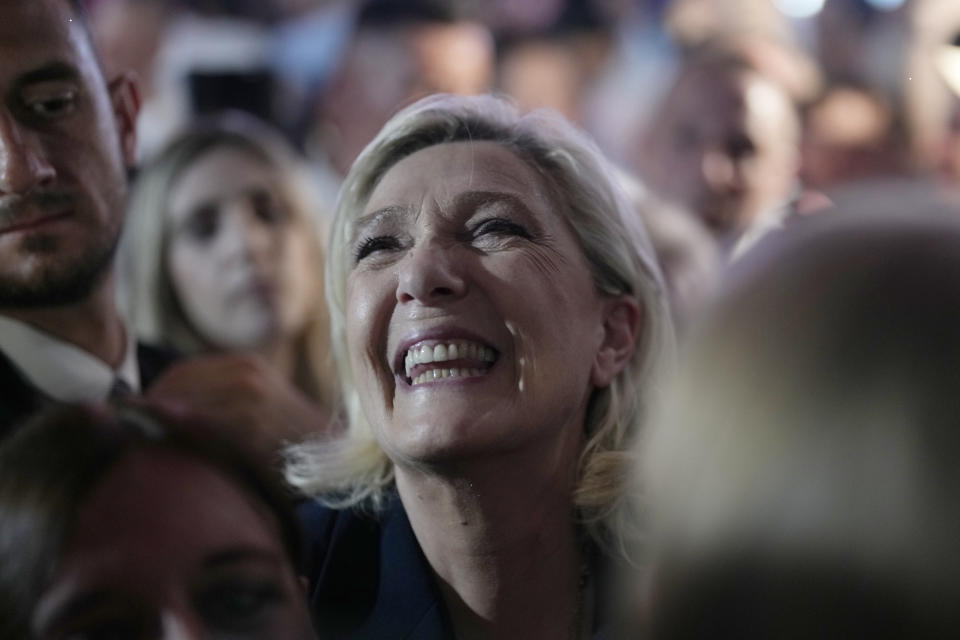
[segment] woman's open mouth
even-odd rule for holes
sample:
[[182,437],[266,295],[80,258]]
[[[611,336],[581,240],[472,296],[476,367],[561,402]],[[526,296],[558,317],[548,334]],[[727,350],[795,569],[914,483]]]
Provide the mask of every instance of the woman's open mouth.
[[403,361],[404,377],[409,385],[414,386],[442,379],[479,377],[486,374],[496,361],[499,355],[493,348],[468,340],[446,341],[423,341],[411,346],[407,351]]

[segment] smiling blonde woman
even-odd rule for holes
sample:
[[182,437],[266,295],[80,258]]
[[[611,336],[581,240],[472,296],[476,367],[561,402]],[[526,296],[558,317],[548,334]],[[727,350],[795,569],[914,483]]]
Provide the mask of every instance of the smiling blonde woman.
[[346,398],[350,424],[343,440],[295,450],[287,477],[317,499],[302,512],[310,534],[311,606],[324,627],[351,637],[591,637],[605,622],[599,575],[623,558],[618,554],[630,533],[624,500],[633,437],[642,424],[652,380],[673,337],[660,274],[644,231],[614,184],[606,163],[593,144],[558,116],[540,112],[522,116],[512,105],[494,97],[433,96],[397,114],[356,161],[342,189],[328,255],[328,289],[336,357]]

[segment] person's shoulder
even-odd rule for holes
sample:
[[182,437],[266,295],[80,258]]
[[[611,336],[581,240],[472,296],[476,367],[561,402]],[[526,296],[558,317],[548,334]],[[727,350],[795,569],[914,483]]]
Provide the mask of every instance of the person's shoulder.
[[[358,544],[364,539],[369,539],[371,534],[378,533],[383,513],[366,505],[339,508],[328,506],[323,499],[314,498],[303,501],[297,509],[302,530],[308,549],[308,557],[335,547]],[[362,532],[366,531],[367,535],[356,537]]]
[[391,520],[392,502],[381,505],[381,509],[360,506],[338,509],[324,505],[320,500],[307,500],[299,506],[298,512],[305,540],[303,574],[307,578],[310,606],[317,619],[324,620],[331,637],[349,637],[365,624],[377,607],[382,555],[381,550],[385,524]]
[[3,391],[0,395],[0,441],[13,434],[22,423],[32,415],[40,410],[49,400],[42,392],[28,382],[9,358],[0,349],[0,387]]

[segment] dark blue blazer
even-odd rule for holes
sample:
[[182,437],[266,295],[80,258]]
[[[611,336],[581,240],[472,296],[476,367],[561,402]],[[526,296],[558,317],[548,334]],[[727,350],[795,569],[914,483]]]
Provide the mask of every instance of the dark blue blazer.
[[[309,601],[320,639],[417,640],[455,640],[453,628],[431,569],[417,541],[399,497],[394,494],[385,510],[378,515],[356,510],[333,510],[310,501],[301,506],[300,515],[306,542],[304,571],[309,580]],[[603,628],[594,635],[594,640],[608,638],[610,629]],[[606,614],[598,608],[595,627]],[[597,594],[602,607],[605,594]]]
[[376,514],[355,510],[331,510],[313,502],[304,504],[300,510],[306,543],[305,573],[309,579],[309,600],[321,639],[343,638],[379,640],[396,639],[423,640],[454,639],[453,630],[429,565],[416,539],[399,498],[394,494],[384,512]]
[[[55,402],[27,381],[8,358],[0,351],[0,440],[11,434],[22,421]],[[137,355],[142,386],[145,390],[162,371],[176,359],[176,355],[171,351],[138,344]]]

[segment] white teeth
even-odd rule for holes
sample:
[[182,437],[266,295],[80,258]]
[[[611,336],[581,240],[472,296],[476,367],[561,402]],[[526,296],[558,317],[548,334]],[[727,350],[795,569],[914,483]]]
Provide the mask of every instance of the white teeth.
[[457,378],[478,377],[485,374],[485,370],[474,368],[469,369],[465,368],[460,368],[442,369],[438,368],[429,370],[423,373],[416,378],[412,380],[411,384],[415,386],[425,382],[447,378]]
[[434,356],[435,350],[431,347],[424,347],[419,351],[419,355],[415,353],[414,357],[415,363],[430,363],[434,362]]
[[[436,362],[443,362],[460,359],[468,359],[479,360],[493,363],[496,359],[496,354],[494,350],[475,343],[463,341],[455,343],[442,343],[431,346],[415,347],[409,350],[404,359],[405,373],[409,378],[412,369],[419,364],[430,364]],[[456,373],[448,374],[443,377],[456,377]],[[457,369],[448,369],[447,371],[460,371]]]

